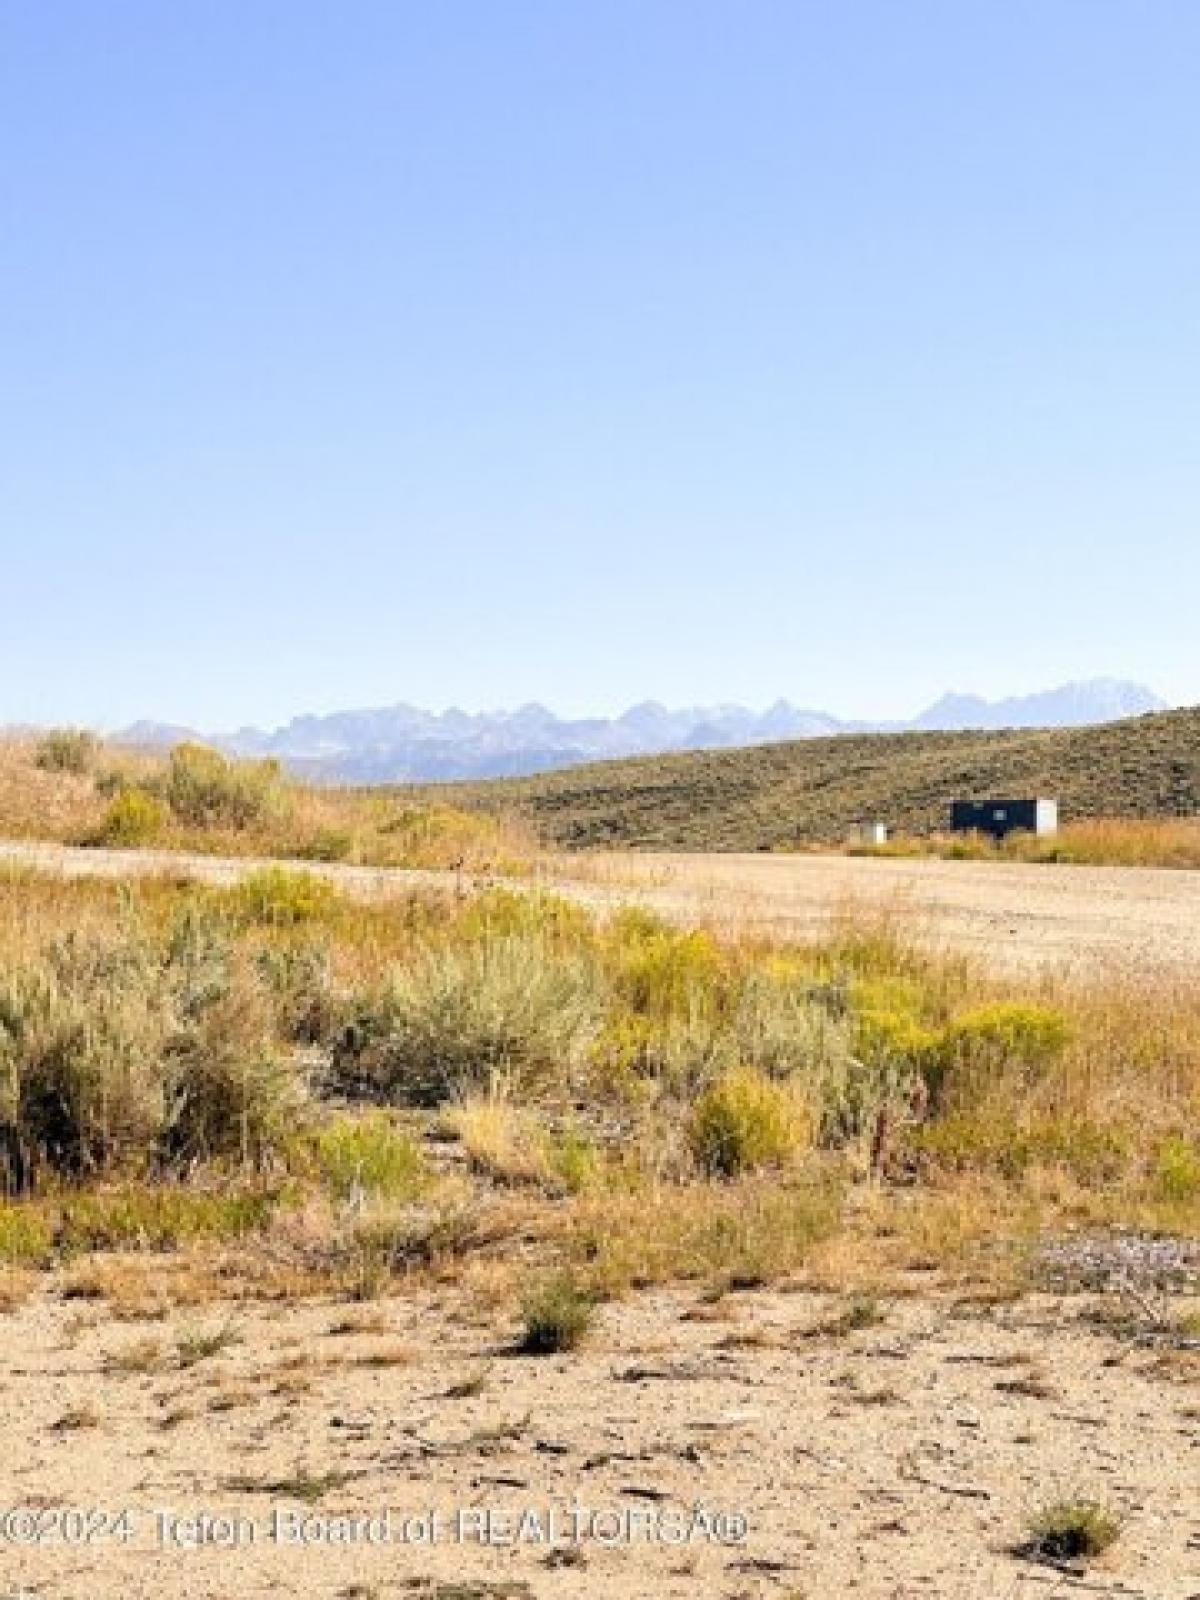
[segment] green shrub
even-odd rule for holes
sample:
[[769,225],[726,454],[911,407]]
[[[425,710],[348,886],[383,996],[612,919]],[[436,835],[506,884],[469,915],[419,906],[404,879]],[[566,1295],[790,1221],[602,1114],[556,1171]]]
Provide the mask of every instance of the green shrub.
[[1031,1083],[1061,1057],[1073,1034],[1069,1023],[1060,1011],[1046,1005],[1003,1001],[964,1013],[950,1022],[924,1058],[932,1108],[937,1110],[954,1099],[969,1098],[994,1078],[1016,1076]]
[[411,1137],[397,1128],[385,1113],[372,1112],[357,1116],[340,1116],[327,1123],[316,1135],[315,1144],[318,1164],[324,1181],[338,1198],[345,1200],[359,1194],[395,1199],[412,1197],[422,1188],[427,1176],[422,1152]]
[[839,1109],[846,1103],[849,1087],[859,1067],[853,1052],[853,1033],[848,1021],[814,994],[809,986],[777,981],[754,972],[743,983],[724,1030],[732,1057],[741,1066],[754,1069],[774,1080],[789,1083],[796,1098],[809,1106],[814,1125],[833,1127]]
[[815,1109],[836,1101],[853,1066],[850,1032],[845,1022],[814,1000],[807,989],[755,973],[726,996],[720,1007],[702,1005],[651,1014],[619,1010],[608,1018],[596,1041],[593,1057],[601,1083],[628,1097],[639,1083],[655,1082],[680,1097],[689,1099],[738,1066],[752,1068],[770,1078],[791,1084],[798,1100],[804,1099]]
[[860,1013],[856,1023],[855,1053],[862,1061],[874,1065],[895,1065],[903,1063],[916,1075],[935,1053],[939,1044],[939,1034],[908,1011],[871,1009]]
[[1184,1204],[1200,1199],[1200,1144],[1178,1135],[1165,1141],[1159,1149],[1154,1164],[1153,1187],[1157,1197],[1169,1203]]
[[642,1077],[657,1080],[660,1085],[680,1098],[691,1098],[738,1064],[731,1033],[715,1017],[700,1011],[691,1011],[682,1015],[653,1018],[634,1014],[625,1020],[624,1045],[631,1050],[628,1061]]
[[170,1117],[164,1132],[164,1155],[171,1165],[184,1165],[201,1159],[228,1158],[244,1164],[259,1165],[287,1149],[302,1125],[307,1108],[307,1087],[295,1064],[278,1047],[270,1001],[248,972],[238,970],[227,992],[206,1008],[174,1043],[169,1059]]
[[699,1166],[708,1173],[726,1178],[771,1165],[780,1165],[811,1143],[814,1130],[810,1116],[791,1089],[776,1084],[754,1069],[740,1068],[728,1073],[703,1094],[693,1109],[688,1126],[688,1143]]
[[620,1011],[605,1020],[595,1035],[588,1057],[589,1081],[594,1084],[596,1093],[605,1098],[619,1103],[636,1103],[648,1097],[657,1029],[649,1019]]
[[[892,1125],[907,1118],[913,1105],[918,1079],[912,1068],[902,1060],[884,1057],[873,1060],[852,1059],[844,1076],[825,1098],[819,1141],[829,1149],[858,1144],[869,1137],[873,1140],[882,1133],[885,1124]],[[888,1153],[884,1145],[873,1149],[873,1158],[884,1162]]]
[[303,941],[271,945],[259,952],[256,959],[257,968],[274,1000],[276,1015],[282,1032],[291,1039],[305,1043],[327,1042],[335,1036],[341,1017],[341,1002],[335,990],[330,952],[323,942]]
[[327,827],[320,829],[296,847],[294,853],[300,859],[314,862],[329,863],[344,862],[353,858],[357,851],[357,841],[354,832]]
[[0,1143],[5,1148],[11,1183],[27,1188],[41,1167],[78,1175],[142,1161],[156,1148],[168,1118],[168,1095],[162,1065],[173,1023],[148,953],[130,946],[95,951],[71,942],[54,950],[49,959],[9,969],[0,980]]
[[80,1191],[62,1201],[58,1226],[58,1242],[65,1252],[119,1249],[170,1250],[198,1240],[228,1240],[263,1231],[275,1215],[282,1197],[279,1189],[202,1189],[165,1184],[142,1184],[107,1190]]
[[199,744],[185,743],[172,749],[162,788],[167,804],[180,821],[193,826],[244,829],[264,821],[280,809],[286,791],[280,764],[273,760],[253,762],[231,760],[218,751]]
[[229,892],[230,900],[237,914],[248,922],[279,928],[291,927],[325,917],[338,903],[339,897],[333,885],[309,872],[300,872],[280,867],[265,867],[249,874]]
[[44,771],[84,775],[92,769],[100,747],[100,742],[94,733],[85,729],[64,728],[49,731],[38,742],[34,756],[35,764]]
[[96,842],[101,845],[119,847],[138,847],[150,843],[160,835],[168,820],[164,804],[153,794],[142,788],[130,787],[119,791],[110,803],[96,835]]
[[458,925],[462,937],[468,941],[494,941],[498,939],[535,939],[555,951],[587,945],[592,933],[591,919],[583,908],[558,895],[542,892],[528,892],[503,888],[490,888],[471,897],[462,910]]
[[556,955],[538,940],[502,937],[458,951],[426,947],[410,966],[395,969],[387,986],[359,1015],[339,1044],[335,1059],[342,1075],[362,1088],[396,1102],[435,1105],[456,1094],[507,1086],[523,1092],[550,1082],[565,1082],[572,1067],[581,1061],[598,1025],[599,999],[594,972],[580,960]]
[[232,928],[219,906],[205,891],[197,891],[185,900],[172,921],[160,957],[172,997],[185,1023],[192,1023],[230,992],[236,960]]
[[1025,1552],[1039,1559],[1054,1562],[1074,1561],[1093,1559],[1111,1547],[1121,1535],[1121,1521],[1115,1514],[1096,1501],[1082,1499],[1056,1502],[1037,1510],[1030,1518]]
[[575,1130],[566,1130],[558,1138],[547,1142],[546,1160],[549,1170],[570,1194],[580,1193],[599,1181],[604,1171],[604,1158],[602,1152],[593,1141]]
[[[852,981],[846,999],[847,1017],[844,1024],[846,1035],[840,1072],[827,1076],[820,1138],[825,1145],[837,1146],[879,1135],[885,1120],[901,1121],[916,1102],[925,1067],[938,1035],[919,1020],[922,991],[911,979],[875,976]],[[882,1159],[885,1151],[877,1149],[875,1155]]]
[[1016,1180],[1035,1167],[1062,1167],[1084,1183],[1102,1183],[1118,1177],[1128,1165],[1131,1153],[1129,1137],[1119,1129],[1077,1118],[1034,1116],[1020,1122],[983,1106],[977,1114],[949,1115],[909,1132],[906,1146],[931,1166],[950,1171],[989,1171]]
[[261,1161],[292,1139],[303,1103],[303,1083],[275,1042],[273,1000],[250,964],[234,961],[204,918],[193,911],[161,943],[124,926],[107,938],[68,937],[51,946],[42,956],[11,965],[0,978],[0,1171],[16,1189],[33,1187],[42,1169],[71,1177],[177,1166],[216,1156]]
[[44,1209],[29,1203],[8,1204],[0,1199],[0,1265],[40,1265],[48,1261],[53,1251],[54,1237],[52,1224]]
[[720,995],[723,961],[720,949],[712,935],[702,931],[679,931],[647,912],[636,908],[621,910],[610,922],[605,942],[614,973],[614,984],[619,995],[633,1011],[663,1020],[702,1013],[712,1007]]
[[847,1026],[826,1007],[815,1001],[808,986],[776,980],[759,971],[751,971],[741,984],[729,1010],[727,1024],[739,1063],[754,1066],[774,1079],[807,1079],[819,1084],[842,1071],[851,1041]]
[[559,1273],[533,1283],[526,1292],[523,1302],[523,1331],[520,1348],[527,1355],[544,1355],[572,1351],[582,1343],[594,1320],[594,1302],[569,1273]]

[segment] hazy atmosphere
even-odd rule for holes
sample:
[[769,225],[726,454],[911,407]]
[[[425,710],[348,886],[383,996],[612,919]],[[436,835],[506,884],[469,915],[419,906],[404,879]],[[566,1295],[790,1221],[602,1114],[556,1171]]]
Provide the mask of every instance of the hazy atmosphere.
[[512,706],[538,698],[564,714],[612,713],[649,696],[674,705],[787,698],[847,717],[907,717],[950,688],[1006,696],[1102,674],[1144,681],[1174,704],[1200,699],[1193,602],[1200,576],[1194,377],[1200,365],[1200,220],[1190,200],[1200,147],[1195,79],[1200,12],[1181,4],[605,4],[121,4],[0,4],[0,186],[7,226],[0,264],[0,522],[12,605],[0,642],[6,722],[79,720],[112,727],[146,715],[217,728],[357,705]]

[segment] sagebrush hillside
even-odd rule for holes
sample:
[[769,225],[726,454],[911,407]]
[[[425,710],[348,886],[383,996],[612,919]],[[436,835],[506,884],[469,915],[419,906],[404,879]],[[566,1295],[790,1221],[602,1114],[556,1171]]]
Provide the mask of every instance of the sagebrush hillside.
[[753,850],[843,839],[856,820],[879,818],[897,829],[922,833],[945,827],[952,798],[994,794],[1047,794],[1059,798],[1065,818],[1190,816],[1200,813],[1200,707],[1089,728],[979,732],[879,734],[810,739],[742,749],[699,752],[596,764],[522,779],[446,787],[439,792],[459,804],[524,815],[549,843],[571,847],[613,846],[707,850]]

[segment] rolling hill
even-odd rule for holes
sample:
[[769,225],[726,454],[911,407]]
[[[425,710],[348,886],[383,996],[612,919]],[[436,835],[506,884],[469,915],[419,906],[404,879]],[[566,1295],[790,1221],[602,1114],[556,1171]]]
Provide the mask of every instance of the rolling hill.
[[[1065,820],[1101,816],[1150,817],[1200,814],[1200,707],[1085,728],[849,735],[598,763],[517,779],[440,786],[434,792],[457,804],[523,815],[547,842],[568,847],[621,847],[696,850],[752,850],[843,839],[857,820],[877,818],[900,830],[926,832],[945,826],[951,799],[994,794],[1047,794],[1059,798]],[[428,800],[431,790],[414,790]]]

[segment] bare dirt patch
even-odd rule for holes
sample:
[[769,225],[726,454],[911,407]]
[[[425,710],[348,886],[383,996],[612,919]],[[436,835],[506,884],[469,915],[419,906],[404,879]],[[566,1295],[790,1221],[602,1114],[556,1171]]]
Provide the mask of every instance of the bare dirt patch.
[[[845,1302],[808,1292],[732,1295],[715,1308],[688,1291],[650,1294],[607,1308],[581,1351],[542,1359],[514,1354],[513,1324],[444,1293],[389,1300],[356,1317],[340,1305],[193,1307],[140,1327],[42,1289],[0,1321],[0,1364],[6,1401],[3,1505],[43,1513],[66,1506],[131,1512],[132,1536],[73,1543],[8,1541],[1,1556],[8,1591],[69,1600],[280,1595],[599,1596],[827,1596],[847,1587],[868,1600],[910,1596],[1032,1596],[1082,1592],[1182,1600],[1200,1584],[1200,1467],[1197,1372],[1184,1366],[1164,1374],[1159,1359],[1079,1320],[1079,1302],[1038,1296],[985,1314],[935,1299],[891,1302],[864,1327],[837,1317]],[[1014,1555],[1031,1514],[1047,1503],[1083,1496],[1111,1508],[1123,1528],[1115,1548],[1071,1577]],[[671,1512],[690,1521],[696,1509],[746,1515],[746,1537],[671,1544],[611,1536],[620,1519],[643,1530]],[[392,1510],[392,1542],[274,1542],[269,1525],[278,1512],[284,1531]],[[580,1540],[503,1539],[526,1511],[568,1513],[573,1504],[605,1516]],[[168,1519],[207,1515],[257,1532],[232,1548]],[[201,1323],[237,1331],[195,1363],[177,1357]],[[403,1543],[403,1519],[436,1511],[444,1521],[434,1543]],[[483,1543],[481,1513],[491,1509],[500,1543]],[[144,1360],[118,1359],[133,1344],[147,1347]],[[406,1360],[372,1359],[403,1346]]]

